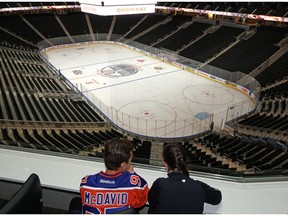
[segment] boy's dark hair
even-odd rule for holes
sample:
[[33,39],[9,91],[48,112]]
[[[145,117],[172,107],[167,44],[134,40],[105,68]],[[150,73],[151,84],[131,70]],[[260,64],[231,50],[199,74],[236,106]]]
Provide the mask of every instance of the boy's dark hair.
[[189,176],[189,174],[187,166],[187,158],[185,153],[182,148],[178,144],[174,143],[170,143],[172,144],[168,144],[164,145],[163,154],[163,159],[171,169],[177,169],[182,172],[187,176]]
[[107,169],[112,170],[117,170],[120,166],[122,162],[124,162],[128,163],[129,159],[131,155],[131,151],[133,151],[133,143],[127,139],[125,138],[116,138],[106,142],[104,150],[104,162]]

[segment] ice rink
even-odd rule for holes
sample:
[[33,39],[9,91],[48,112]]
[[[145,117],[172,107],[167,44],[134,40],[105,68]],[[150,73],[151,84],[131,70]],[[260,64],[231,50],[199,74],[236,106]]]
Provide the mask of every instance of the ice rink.
[[[46,58],[73,84],[109,118],[113,122],[123,129],[142,135],[156,137],[165,137],[170,138],[188,136],[199,133],[208,129],[211,122],[213,119],[216,130],[221,128],[224,121],[229,120],[254,109],[255,105],[249,97],[237,90],[182,69],[169,63],[117,44],[92,43],[90,44],[72,44],[68,46],[55,48],[51,48],[45,51]],[[238,104],[238,109],[232,112],[230,111]],[[213,118],[209,115],[213,114]]]

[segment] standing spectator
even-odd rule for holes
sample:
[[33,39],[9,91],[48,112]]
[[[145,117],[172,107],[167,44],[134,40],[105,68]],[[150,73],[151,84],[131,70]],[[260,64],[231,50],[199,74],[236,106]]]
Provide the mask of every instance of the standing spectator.
[[222,199],[222,195],[220,191],[200,181],[190,179],[187,167],[185,154],[178,144],[168,144],[164,146],[163,153],[163,164],[166,169],[168,174],[168,178],[158,178],[153,184],[149,192],[148,199],[150,207],[147,213],[152,213],[177,214],[181,213],[190,214],[199,214],[203,213],[204,202],[205,203],[216,205],[220,203]]
[[214,121],[212,121],[210,125],[210,134],[212,134],[214,127]]
[[131,208],[140,208],[146,204],[148,196],[148,191],[149,191],[147,183],[141,176],[134,172],[131,162],[133,155],[133,144],[128,139],[118,138],[109,141],[105,144],[104,153],[104,161],[106,168],[106,172],[100,171],[99,173],[92,175],[88,175],[82,179],[80,187],[80,193],[82,201],[82,213],[98,213],[106,214],[113,213]]

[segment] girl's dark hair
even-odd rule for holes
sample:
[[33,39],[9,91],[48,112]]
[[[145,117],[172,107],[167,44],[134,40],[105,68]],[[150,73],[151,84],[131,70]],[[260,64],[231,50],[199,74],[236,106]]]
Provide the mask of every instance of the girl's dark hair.
[[125,138],[116,138],[106,142],[104,149],[104,162],[107,169],[113,170],[117,170],[120,166],[122,162],[128,162],[131,155],[131,151],[133,151],[133,143],[127,139]]
[[163,154],[163,159],[171,169],[177,169],[182,172],[187,176],[189,176],[189,174],[187,166],[187,158],[185,153],[182,148],[178,144],[174,143],[170,143],[172,144],[168,144],[164,145]]

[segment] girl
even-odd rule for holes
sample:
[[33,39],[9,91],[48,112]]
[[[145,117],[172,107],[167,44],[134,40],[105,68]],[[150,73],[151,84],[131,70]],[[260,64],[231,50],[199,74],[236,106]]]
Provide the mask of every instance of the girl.
[[163,153],[163,164],[167,171],[168,178],[158,178],[153,184],[148,194],[148,200],[150,207],[147,213],[157,214],[155,213],[174,214],[184,213],[187,214],[199,214],[203,213],[203,207],[205,202],[214,205],[220,204],[222,196],[220,191],[200,181],[196,181],[189,177],[186,161],[186,155],[179,145],[175,144],[168,144],[164,146]]

